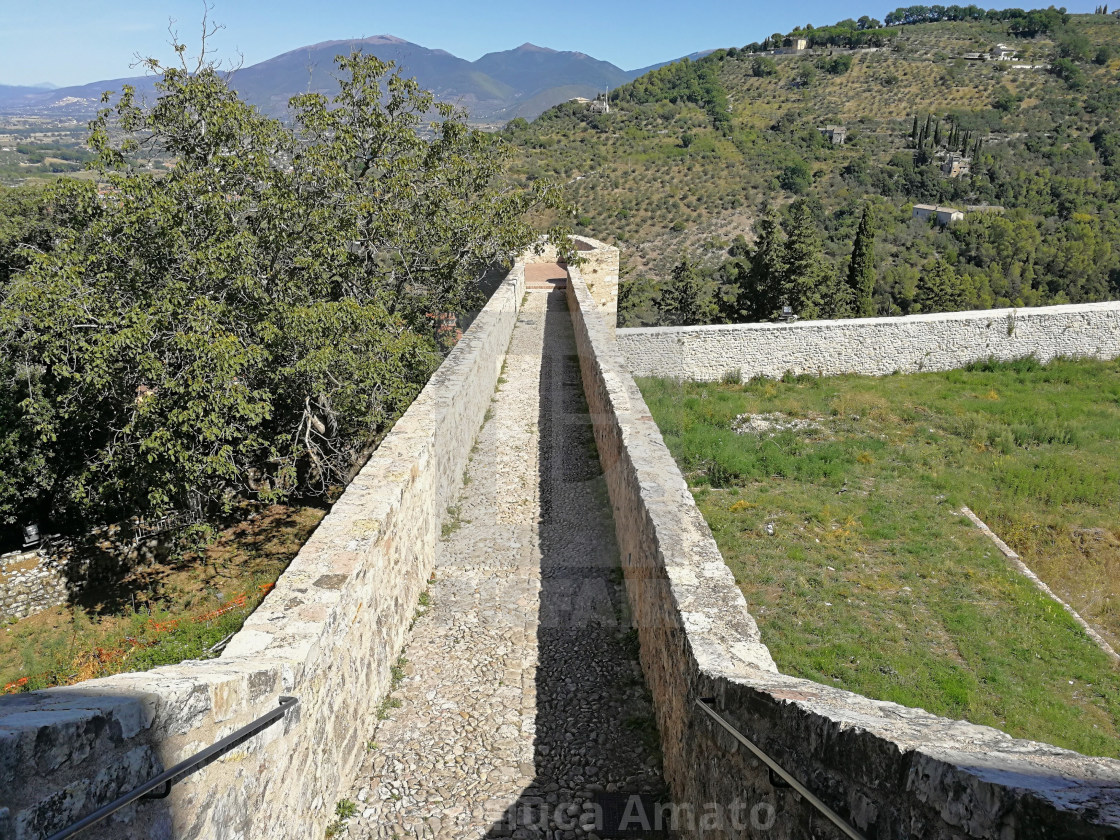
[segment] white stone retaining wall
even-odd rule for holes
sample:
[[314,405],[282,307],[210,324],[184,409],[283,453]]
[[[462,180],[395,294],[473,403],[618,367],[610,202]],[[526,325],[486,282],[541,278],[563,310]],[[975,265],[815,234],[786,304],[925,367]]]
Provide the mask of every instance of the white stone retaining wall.
[[282,575],[277,584],[218,659],[157,668],[34,693],[0,697],[0,839],[38,839],[65,826],[277,706],[279,695],[296,695],[301,704],[284,719],[174,787],[169,799],[141,803],[81,836],[91,838],[166,838],[212,840],[280,838],[292,840],[321,837],[375,726],[377,709],[390,684],[390,673],[431,572],[442,519],[494,391],[524,291],[524,265],[517,264],[461,340]]
[[636,376],[653,376],[702,381],[764,376],[777,379],[787,372],[825,376],[848,373],[875,375],[949,370],[987,359],[1010,360],[1032,355],[1044,362],[1060,356],[1112,359],[1120,355],[1120,301],[1019,309],[1002,309],[894,317],[777,323],[618,329],[616,338],[630,371]]
[[[760,637],[755,623],[626,365],[577,270],[571,270],[568,291],[584,384],[613,510],[631,607],[641,643],[641,661],[653,696],[664,757],[664,771],[675,801],[725,820],[702,835],[705,839],[756,836],[775,840],[841,837],[838,831],[792,789],[773,786],[767,768],[694,705],[697,698],[711,698],[720,713],[865,837],[927,839],[1047,837],[1105,838],[1120,834],[1120,761],[1087,757],[1049,745],[1015,739],[994,729],[947,719],[779,673]],[[753,815],[765,831],[742,831]]]
[[12,619],[20,619],[67,602],[69,594],[64,562],[37,549],[32,551],[13,552],[0,556],[0,622]]

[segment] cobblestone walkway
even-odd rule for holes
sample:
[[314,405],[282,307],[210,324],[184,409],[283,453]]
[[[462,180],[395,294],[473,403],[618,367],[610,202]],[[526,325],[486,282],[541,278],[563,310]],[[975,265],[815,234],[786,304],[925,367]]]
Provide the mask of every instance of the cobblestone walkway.
[[515,329],[504,372],[457,501],[447,521],[427,611],[414,626],[405,651],[404,678],[392,695],[349,798],[358,805],[358,816],[350,820],[348,837],[560,838],[594,837],[592,798],[611,791],[657,793],[662,786],[652,714],[625,611],[612,524],[580,382],[571,323],[563,292],[530,292]]

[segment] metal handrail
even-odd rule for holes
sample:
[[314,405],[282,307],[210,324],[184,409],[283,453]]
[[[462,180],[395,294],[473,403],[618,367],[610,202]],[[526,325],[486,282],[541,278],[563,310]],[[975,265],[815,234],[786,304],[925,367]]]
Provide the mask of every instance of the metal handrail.
[[846,835],[854,840],[866,840],[860,834],[759,747],[744,736],[737,728],[716,712],[712,704],[715,700],[698,698],[695,702],[704,711],[769,767],[772,773],[775,773],[842,831]]
[[169,795],[172,785],[226,753],[281,718],[299,702],[296,697],[280,696],[279,707],[258,718],[207,748],[177,764],[123,796],[97,810],[70,826],[49,836],[46,840],[62,840],[73,836],[99,822],[129,804],[140,799],[161,799]]

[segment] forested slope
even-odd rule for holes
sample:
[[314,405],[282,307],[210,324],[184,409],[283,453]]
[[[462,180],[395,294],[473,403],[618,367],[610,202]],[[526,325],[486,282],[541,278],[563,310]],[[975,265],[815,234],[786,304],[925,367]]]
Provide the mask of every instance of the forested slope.
[[[1120,106],[1120,19],[1109,14],[1068,15],[1062,10],[984,12],[976,7],[910,7],[888,15],[889,27],[867,18],[800,30],[658,70],[612,92],[610,114],[595,114],[575,103],[557,106],[530,124],[515,122],[505,132],[521,151],[517,172],[525,180],[559,175],[579,209],[581,230],[622,246],[621,324],[764,320],[785,300],[803,317],[1075,302],[1116,297],[1120,277],[1120,221],[1117,216],[1120,133],[1115,127]],[[965,219],[945,228],[911,217],[915,203],[950,205],[965,212]],[[951,152],[969,157],[972,171],[962,177],[946,178],[940,169]],[[796,37],[810,41],[811,53],[773,55],[763,52]],[[1016,50],[1015,61],[965,59],[966,54],[991,53],[999,43]],[[866,210],[864,261],[851,273],[850,258]],[[840,124],[848,130],[845,145],[832,145],[819,128]],[[752,244],[761,231],[769,231],[761,249]],[[858,289],[871,278],[870,296]]]

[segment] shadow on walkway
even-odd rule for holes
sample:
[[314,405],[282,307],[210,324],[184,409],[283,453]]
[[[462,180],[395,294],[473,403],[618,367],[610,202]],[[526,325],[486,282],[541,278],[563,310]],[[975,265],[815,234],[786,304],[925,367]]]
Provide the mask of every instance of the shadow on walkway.
[[488,837],[547,838],[612,837],[633,793],[641,794],[647,810],[663,791],[658,740],[650,699],[637,658],[637,636],[631,631],[609,500],[593,436],[565,293],[559,289],[548,294],[539,385],[539,487],[541,518],[538,524],[541,557],[534,760],[535,779],[488,833]]

